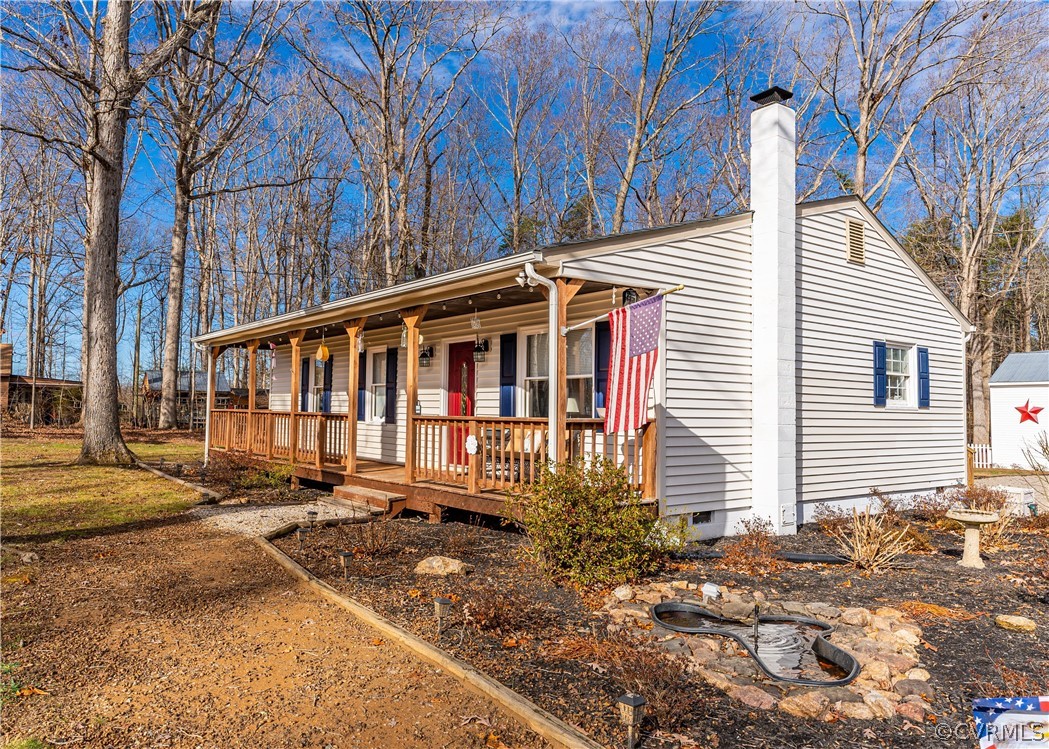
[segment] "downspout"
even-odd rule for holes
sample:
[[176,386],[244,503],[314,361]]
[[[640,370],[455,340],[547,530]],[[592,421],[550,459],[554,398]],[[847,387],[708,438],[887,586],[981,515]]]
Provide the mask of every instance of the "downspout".
[[557,284],[536,272],[532,263],[525,263],[523,272],[529,286],[541,284],[548,290],[548,396],[548,432],[547,447],[549,464],[554,465],[559,461],[560,446],[559,431],[560,415],[556,395],[557,391],[555,380],[559,350],[559,340],[561,333],[559,326],[559,302]]

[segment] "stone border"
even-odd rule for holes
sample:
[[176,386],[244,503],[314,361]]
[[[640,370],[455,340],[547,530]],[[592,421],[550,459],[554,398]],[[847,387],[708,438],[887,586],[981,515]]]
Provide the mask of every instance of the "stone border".
[[551,744],[564,749],[601,749],[602,746],[583,733],[487,675],[381,616],[379,614],[321,580],[278,549],[271,541],[300,527],[300,523],[291,523],[263,536],[255,537],[254,541],[284,569],[325,598],[346,610],[399,645],[426,661],[442,669],[472,691],[495,702]]
[[135,463],[136,466],[162,478],[191,489],[203,495],[206,498],[197,504],[214,504],[222,500],[225,495],[219,493],[197,484],[170,475],[136,458]]

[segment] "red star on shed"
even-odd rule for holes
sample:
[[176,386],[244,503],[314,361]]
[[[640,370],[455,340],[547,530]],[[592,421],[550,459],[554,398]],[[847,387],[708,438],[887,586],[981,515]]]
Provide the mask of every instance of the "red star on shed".
[[1027,421],[1038,423],[1038,414],[1044,409],[1041,407],[1030,407],[1029,399],[1023,406],[1015,407],[1020,414],[1020,422],[1021,424]]

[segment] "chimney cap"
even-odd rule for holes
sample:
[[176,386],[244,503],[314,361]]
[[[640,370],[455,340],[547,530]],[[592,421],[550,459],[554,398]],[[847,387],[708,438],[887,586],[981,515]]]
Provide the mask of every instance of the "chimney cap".
[[760,108],[769,104],[785,102],[793,97],[793,92],[777,86],[773,86],[771,88],[756,94],[750,97],[751,101],[756,103]]

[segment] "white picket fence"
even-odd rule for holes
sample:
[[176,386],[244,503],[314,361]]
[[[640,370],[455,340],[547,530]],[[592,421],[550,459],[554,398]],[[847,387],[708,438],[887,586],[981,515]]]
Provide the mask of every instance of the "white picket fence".
[[972,451],[974,467],[980,469],[990,468],[994,466],[991,445],[987,444],[970,444],[968,448]]

